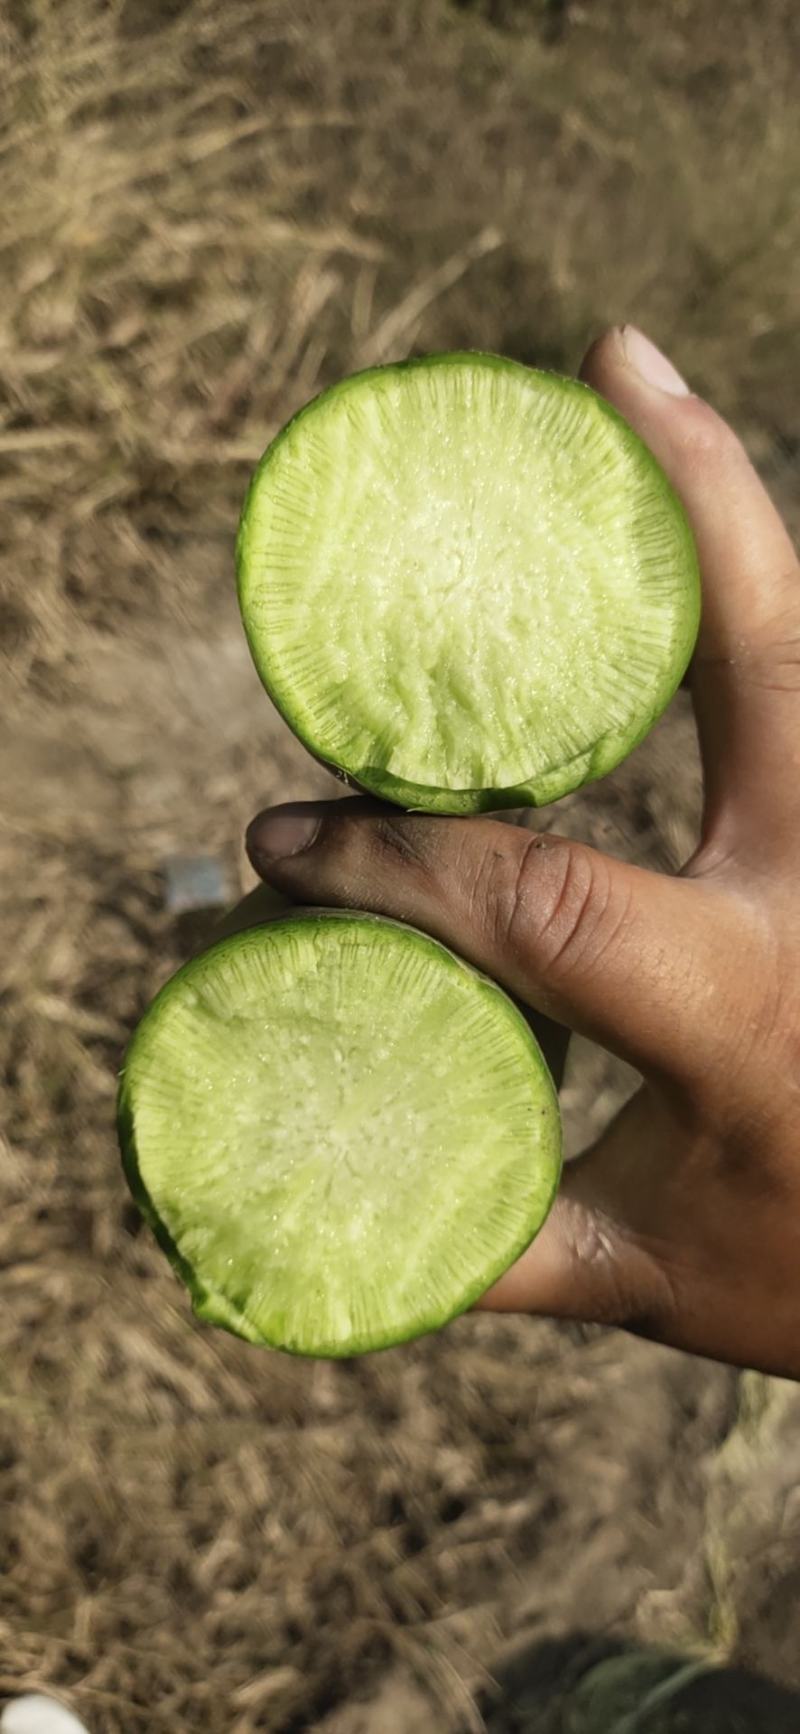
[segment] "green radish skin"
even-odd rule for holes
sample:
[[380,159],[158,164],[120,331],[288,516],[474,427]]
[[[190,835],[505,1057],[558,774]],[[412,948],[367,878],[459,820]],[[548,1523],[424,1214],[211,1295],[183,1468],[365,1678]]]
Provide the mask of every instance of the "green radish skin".
[[[124,1061],[118,1100],[118,1125],[124,1172],[140,1210],[189,1292],[196,1315],[251,1342],[301,1355],[334,1358],[379,1350],[435,1330],[468,1309],[521,1253],[542,1226],[557,1190],[562,1157],[558,1102],[552,1079],[527,1021],[499,988],[427,936],[383,917],[344,911],[303,911],[228,936],[178,971],[159,993],[134,1034]],[[282,1041],[282,955],[300,960],[296,1028],[312,1030],[310,1067],[294,1056],[295,1023],[274,1061],[269,1046]],[[332,1041],[354,1042],[330,1119],[325,1110]],[[317,1093],[323,1106],[322,1154],[307,1129]],[[372,1048],[397,1028],[399,1054],[373,1060]],[[361,987],[353,1006],[347,1000],[351,978]],[[330,983],[341,1013],[331,1016]],[[329,988],[317,989],[327,966]],[[382,981],[394,989],[387,1006]]]
[[[278,709],[314,757],[351,785],[409,810],[462,814],[547,804],[610,771],[643,739],[680,684],[694,646],[700,615],[700,583],[693,537],[681,503],[646,446],[604,399],[580,382],[473,351],[416,359],[352,375],[304,406],[268,447],[249,485],[237,537],[237,581],[243,622],[259,676]],[[448,755],[470,780],[429,779]],[[392,494],[394,473],[405,460],[409,479]],[[475,504],[461,510],[460,486]],[[415,432],[423,457],[410,456]],[[488,471],[495,440],[498,469]]]

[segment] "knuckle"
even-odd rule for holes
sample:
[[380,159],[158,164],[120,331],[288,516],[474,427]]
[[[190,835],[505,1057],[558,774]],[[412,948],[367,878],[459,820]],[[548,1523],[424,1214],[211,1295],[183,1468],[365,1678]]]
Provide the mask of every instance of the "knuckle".
[[561,1218],[569,1265],[574,1272],[573,1289],[581,1313],[593,1322],[624,1328],[632,1333],[657,1340],[669,1339],[676,1310],[676,1295],[670,1272],[660,1255],[623,1230],[596,1206],[587,1209],[576,1201],[563,1200]]
[[749,461],[738,437],[730,426],[710,405],[700,398],[691,398],[682,404],[680,443],[686,458],[703,465],[711,463],[729,466],[749,466]]
[[323,854],[319,858],[319,868],[324,884],[325,896],[349,906],[362,906],[403,919],[411,919],[420,876],[429,873],[433,865],[433,841],[427,834],[424,821],[362,810],[332,815],[327,821]]
[[787,604],[775,611],[758,633],[754,634],[743,669],[744,676],[766,691],[796,693],[800,688],[800,603],[798,599],[798,570],[794,567],[787,580],[782,573],[773,585],[777,595],[788,594]]
[[605,902],[598,881],[598,873],[588,852],[579,845],[568,844],[553,861],[554,871],[549,875],[537,926],[536,939],[538,951],[550,970],[568,969],[572,960],[584,953],[597,926]]
[[527,851],[520,863],[509,932],[534,952],[537,965],[552,977],[563,977],[578,970],[584,973],[597,967],[613,946],[622,929],[628,910],[628,897],[616,895],[612,873],[604,858],[578,843],[566,840],[538,839],[539,848]]
[[517,911],[517,884],[519,880],[519,857],[511,850],[500,847],[500,839],[494,837],[477,852],[469,877],[469,895],[467,899],[467,918],[477,931],[486,937],[493,950],[507,950]]
[[531,853],[540,845],[541,839],[531,836],[524,845],[521,854],[516,847],[502,846],[499,838],[493,837],[477,855],[469,881],[468,918],[480,932],[485,933],[492,948],[501,952],[514,949],[518,940],[520,927],[527,918],[525,893],[527,881],[527,862]]
[[369,826],[369,840],[372,853],[384,864],[407,867],[424,868],[430,864],[433,840],[432,833],[433,820],[414,818],[401,814],[386,814],[372,821]]

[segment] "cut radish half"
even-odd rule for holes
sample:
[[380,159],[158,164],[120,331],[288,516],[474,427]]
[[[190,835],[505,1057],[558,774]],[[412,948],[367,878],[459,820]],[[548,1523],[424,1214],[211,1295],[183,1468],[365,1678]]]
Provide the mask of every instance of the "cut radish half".
[[475,353],[436,356],[362,372],[323,393],[294,418],[268,449],[252,479],[236,544],[240,603],[252,654],[266,688],[293,730],[316,756],[368,791],[408,807],[463,813],[551,801],[612,769],[646,733],[677,687],[695,643],[700,600],[696,552],[684,510],[648,449],[606,401],[582,384],[491,355]]
[[545,1219],[557,1185],[562,1152],[556,1090],[526,1020],[499,989],[436,942],[398,923],[363,914],[311,911],[237,934],[185,965],[160,992],[132,1038],[122,1077],[118,1120],[126,1172],[139,1205],[189,1288],[197,1314],[250,1340],[309,1355],[340,1356],[385,1347],[436,1328],[471,1305],[529,1243]]

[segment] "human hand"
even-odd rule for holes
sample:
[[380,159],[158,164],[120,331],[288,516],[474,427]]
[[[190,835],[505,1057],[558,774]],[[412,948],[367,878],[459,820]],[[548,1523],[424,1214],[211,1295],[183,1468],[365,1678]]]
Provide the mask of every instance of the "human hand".
[[735,435],[639,334],[626,327],[601,337],[583,362],[582,377],[614,404],[651,448],[685,503],[697,539],[703,583],[703,622],[690,678],[704,769],[704,814],[700,847],[677,877],[666,877],[612,859],[580,843],[487,820],[406,815],[357,800],[283,806],[259,815],[247,832],[250,857],[261,876],[300,903],[359,907],[403,919],[434,935],[501,983],[523,1004],[601,1043],[640,1069],[643,1085],[592,1148],[567,1167],[558,1199],[538,1239],[480,1302],[485,1307],[607,1322],[700,1354],[800,1378],[800,571],[788,536]]

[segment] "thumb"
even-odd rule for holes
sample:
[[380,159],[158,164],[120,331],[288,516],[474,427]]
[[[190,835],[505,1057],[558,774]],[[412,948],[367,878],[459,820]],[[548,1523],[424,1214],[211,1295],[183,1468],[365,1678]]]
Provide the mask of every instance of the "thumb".
[[359,908],[407,921],[437,938],[500,982],[521,1002],[612,1049],[640,1069],[685,1076],[708,1059],[701,1051],[709,1024],[706,987],[707,933],[712,927],[718,953],[719,929],[710,922],[703,902],[713,894],[700,885],[664,878],[607,857],[581,843],[487,819],[456,819],[394,813],[358,799],[290,804],[261,813],[249,827],[247,846],[254,868],[271,884],[300,903]]

